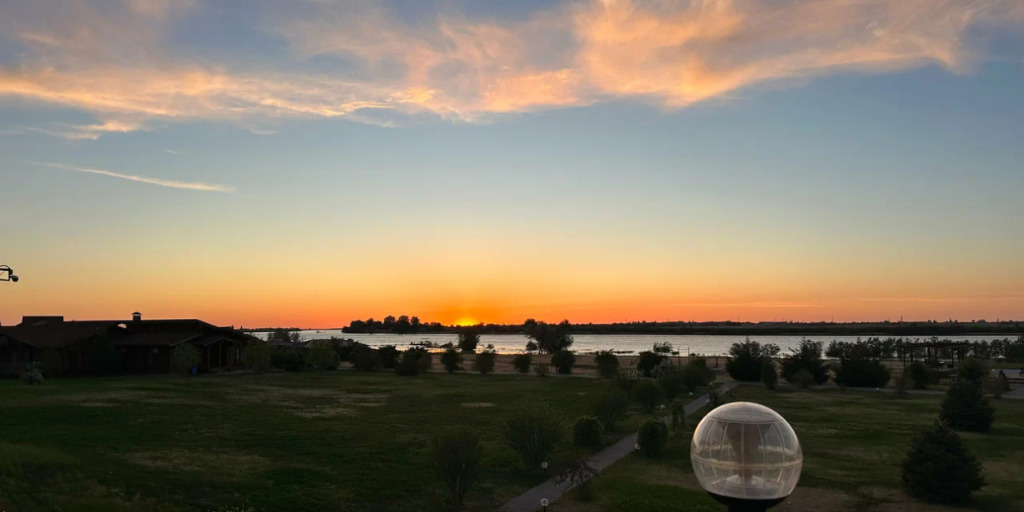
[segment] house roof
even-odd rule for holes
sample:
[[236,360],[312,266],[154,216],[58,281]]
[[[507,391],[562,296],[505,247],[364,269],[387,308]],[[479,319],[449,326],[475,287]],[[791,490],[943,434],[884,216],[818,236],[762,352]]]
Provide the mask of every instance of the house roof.
[[41,321],[40,322],[24,323],[11,327],[3,327],[4,331],[9,337],[17,339],[41,349],[56,348],[67,346],[99,335],[106,335],[120,323],[111,321],[85,321],[77,322]]
[[173,346],[185,342],[193,341],[201,337],[201,333],[195,332],[139,332],[122,337],[118,337],[114,342],[115,346],[121,347],[138,346]]

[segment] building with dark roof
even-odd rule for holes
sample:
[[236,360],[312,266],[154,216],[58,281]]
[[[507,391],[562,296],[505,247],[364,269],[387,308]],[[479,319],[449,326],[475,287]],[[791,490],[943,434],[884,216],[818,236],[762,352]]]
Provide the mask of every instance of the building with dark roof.
[[198,350],[201,359],[196,371],[205,372],[229,371],[241,367],[241,350],[250,343],[263,341],[230,327],[220,327],[195,319],[143,320],[138,312],[129,320],[87,321],[66,321],[61,316],[25,316],[20,324],[10,327],[0,327],[0,375],[15,376],[21,373],[28,364],[40,363],[50,375],[74,375],[119,372],[134,373],[169,373],[172,351],[184,344],[190,344]]

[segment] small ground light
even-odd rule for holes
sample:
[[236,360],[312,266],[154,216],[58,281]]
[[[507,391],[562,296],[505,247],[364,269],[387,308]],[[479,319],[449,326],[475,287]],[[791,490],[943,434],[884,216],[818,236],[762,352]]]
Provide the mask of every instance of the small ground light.
[[540,501],[541,506],[545,512],[546,512],[550,501],[546,498],[542,498]]
[[547,470],[548,468],[548,463],[547,461],[543,461],[541,464],[541,468],[544,470]]
[[782,502],[791,494],[800,477],[803,459],[799,441],[793,429],[783,417],[768,407],[751,402],[734,402],[719,407],[707,414],[697,426],[691,445],[691,461],[695,475],[703,489],[718,501],[726,505],[730,512],[762,512]]
[[639,453],[641,448],[639,444],[637,442],[634,446],[634,448],[635,452]]

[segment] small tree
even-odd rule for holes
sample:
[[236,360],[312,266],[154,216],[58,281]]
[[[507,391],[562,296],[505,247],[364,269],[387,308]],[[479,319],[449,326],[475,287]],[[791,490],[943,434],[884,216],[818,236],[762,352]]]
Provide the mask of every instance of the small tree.
[[641,454],[648,457],[656,457],[663,451],[667,443],[669,431],[667,425],[662,421],[654,419],[649,419],[642,424],[638,432],[638,442]]
[[480,336],[475,330],[469,329],[460,332],[458,336],[458,346],[461,351],[464,352],[470,353],[475,351],[480,341]]
[[708,387],[716,378],[714,373],[708,366],[705,357],[693,356],[695,357],[689,357],[686,365],[683,369],[682,374],[684,383],[688,391],[693,392],[699,387]]
[[769,361],[762,365],[761,376],[761,380],[762,382],[768,390],[775,390],[777,385],[778,375],[775,365],[773,361]]
[[360,371],[365,371],[369,372],[376,371],[382,368],[382,362],[378,350],[369,347],[365,347],[355,351],[351,354],[350,359],[354,368]]
[[539,363],[532,366],[535,374],[540,377],[546,377],[549,373],[549,366],[543,363]]
[[586,416],[577,419],[573,426],[573,441],[576,446],[593,447],[597,447],[603,445],[603,430],[602,423],[595,417]]
[[938,376],[936,372],[920,362],[913,362],[904,369],[904,374],[912,381],[914,389],[922,390],[926,389],[930,386],[938,383]]
[[575,355],[570,350],[561,350],[551,355],[551,363],[556,369],[557,373],[562,374],[572,374],[572,369],[575,363]]
[[539,350],[551,354],[566,350],[572,345],[574,340],[571,335],[571,326],[567,320],[557,324],[549,324],[530,319],[525,322],[523,327],[525,334],[534,340]]
[[822,358],[822,343],[803,339],[797,349],[791,349],[791,354],[783,358],[781,362],[781,375],[787,382],[794,383],[793,378],[799,371],[804,370],[811,374],[815,384],[820,385],[828,381],[829,377],[827,369]]
[[657,379],[657,383],[665,393],[666,401],[670,402],[680,395],[684,389],[688,389],[688,382],[682,372],[678,371],[666,371]]
[[762,345],[748,338],[745,342],[732,344],[729,351],[729,358],[726,363],[726,371],[733,379],[738,381],[755,382],[760,380],[760,375],[763,364],[778,354],[779,348],[773,344]]
[[646,412],[650,414],[654,412],[655,408],[664,403],[666,396],[664,390],[653,381],[649,380],[642,380],[633,387],[632,396],[643,408]]
[[537,467],[546,460],[553,451],[556,444],[564,438],[565,432],[565,422],[562,416],[544,402],[530,402],[514,403],[502,417],[501,428],[502,434],[507,444],[513,449],[519,453],[524,463],[530,467]]
[[629,397],[625,392],[613,387],[609,387],[598,395],[595,400],[592,408],[594,415],[602,424],[605,430],[610,432],[615,430],[617,423],[622,420],[628,415],[629,403]]
[[795,385],[802,389],[808,389],[815,381],[814,377],[808,370],[802,369],[792,376],[790,382]]
[[428,371],[431,365],[431,357],[429,353],[426,349],[419,347],[414,347],[403,352],[395,367],[396,374],[403,376],[414,376],[424,372]]
[[431,445],[433,464],[443,480],[451,502],[453,511],[462,512],[466,496],[479,479],[482,456],[482,447],[478,436],[475,431],[464,428],[453,428],[441,432],[433,438]]
[[976,358],[972,357],[965,360],[958,371],[958,377],[963,380],[971,381],[982,385],[987,380],[988,372],[987,368]]
[[171,369],[177,373],[185,373],[190,374],[193,368],[197,366],[200,360],[200,356],[197,348],[189,343],[182,343],[177,345],[173,349],[171,359]]
[[273,348],[269,343],[261,342],[253,342],[246,346],[242,353],[242,361],[245,366],[252,369],[255,373],[260,374],[268,372],[272,367]]
[[336,369],[339,361],[338,355],[329,343],[319,342],[315,342],[310,345],[306,354],[306,365],[316,371],[322,371]]
[[401,353],[400,352],[395,345],[383,345],[376,350],[381,362],[381,368],[386,369],[394,369],[399,359]]
[[974,491],[978,491],[985,485],[981,465],[963,444],[958,434],[940,421],[936,421],[932,426],[920,432],[912,441],[907,456],[903,463],[901,480],[904,488],[910,495],[929,502],[945,504],[956,504],[968,501]]
[[842,386],[859,387],[873,387],[878,388],[885,387],[889,382],[891,375],[890,369],[882,363],[881,359],[884,355],[869,343],[863,342],[845,344],[839,358],[839,364],[834,368],[836,382]]
[[987,398],[983,396],[981,385],[975,381],[958,378],[949,389],[940,407],[940,418],[950,427],[956,430],[978,432],[986,432],[990,430],[994,419],[994,409]]
[[461,369],[461,364],[463,360],[461,352],[453,347],[445,350],[440,357],[441,362],[443,366],[449,374]]
[[524,374],[530,372],[530,367],[532,363],[532,355],[528,354],[519,354],[513,357],[513,365],[516,370],[520,373]]
[[659,366],[666,358],[662,355],[651,351],[644,351],[639,354],[636,369],[645,377],[651,377],[653,370]]
[[597,366],[599,375],[603,378],[611,379],[617,375],[619,368],[619,359],[612,351],[601,351],[595,356],[594,361]]
[[495,365],[496,353],[492,350],[486,350],[477,354],[472,365],[473,369],[484,375],[493,372]]

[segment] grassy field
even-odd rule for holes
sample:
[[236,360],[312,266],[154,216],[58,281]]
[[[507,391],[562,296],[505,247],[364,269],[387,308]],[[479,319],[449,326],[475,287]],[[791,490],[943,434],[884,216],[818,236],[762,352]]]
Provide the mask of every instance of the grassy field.
[[[925,511],[955,510],[1024,511],[1024,405],[1022,401],[994,400],[997,410],[993,431],[988,434],[960,434],[967,444],[983,463],[988,486],[976,495],[975,504],[956,509],[924,504],[906,496],[899,487],[900,465],[912,435],[937,417],[941,396],[913,396],[902,398],[889,394],[834,390],[770,392],[755,386],[742,386],[734,392],[735,399],[759,402],[774,408],[789,420],[801,439],[805,460],[801,482],[793,496],[774,510]],[[557,512],[584,511],[613,512],[623,510],[638,512],[707,511],[724,510],[700,490],[690,468],[689,455],[690,430],[673,436],[668,452],[661,459],[649,460],[632,456],[615,465],[591,484],[591,494],[575,492],[551,509]]]
[[[594,379],[522,376],[431,374],[413,377],[340,371],[321,374],[280,374],[193,378],[161,377],[55,380],[31,388],[16,381],[0,381],[0,510],[15,512],[51,510],[84,511],[204,511],[246,506],[258,511],[334,511],[439,510],[442,498],[439,482],[428,460],[428,439],[440,428],[458,425],[474,427],[485,440],[485,474],[481,486],[470,497],[470,510],[494,510],[500,503],[547,478],[540,469],[524,469],[516,454],[502,445],[497,425],[502,407],[520,399],[545,400],[573,417],[589,413],[590,396],[607,384]],[[552,462],[554,467],[584,455],[569,448],[569,438]],[[639,413],[623,429],[622,436],[642,419]]]

